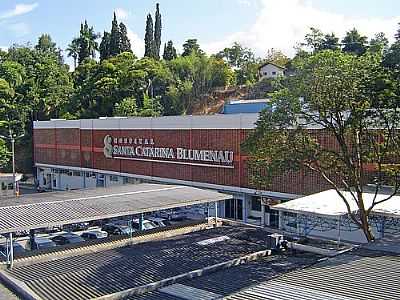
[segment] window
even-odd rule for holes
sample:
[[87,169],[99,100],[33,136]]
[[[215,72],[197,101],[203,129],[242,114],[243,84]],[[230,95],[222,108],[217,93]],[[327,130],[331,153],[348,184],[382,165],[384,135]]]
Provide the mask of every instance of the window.
[[252,197],[251,202],[251,209],[255,211],[261,211],[261,202],[259,197]]
[[77,171],[73,171],[73,176],[77,176],[80,177],[81,176],[81,172]]
[[119,181],[119,177],[114,175],[111,175],[110,177],[110,181],[117,182]]
[[276,72],[274,71],[272,71],[272,75],[276,75]]
[[265,72],[262,74],[267,75],[268,75],[268,72]]

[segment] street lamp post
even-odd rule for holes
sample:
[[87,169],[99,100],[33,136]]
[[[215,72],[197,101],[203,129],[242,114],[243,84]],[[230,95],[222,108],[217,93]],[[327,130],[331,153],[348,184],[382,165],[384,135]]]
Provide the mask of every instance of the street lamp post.
[[12,164],[13,182],[13,191],[14,197],[17,197],[16,177],[15,156],[15,140],[24,136],[24,134],[21,135],[17,137],[15,137],[10,127],[9,128],[9,134],[8,138],[7,136],[0,135],[0,139],[1,138],[12,141],[11,142],[12,156]]

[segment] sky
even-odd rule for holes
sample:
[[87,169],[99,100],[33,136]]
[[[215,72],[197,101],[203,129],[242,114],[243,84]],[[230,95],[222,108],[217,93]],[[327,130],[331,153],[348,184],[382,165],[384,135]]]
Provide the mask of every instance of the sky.
[[281,49],[287,56],[293,56],[295,45],[303,40],[306,33],[311,26],[319,28],[324,32],[333,32],[340,37],[355,26],[365,36],[372,37],[378,32],[384,32],[391,41],[400,21],[400,0],[200,0],[39,0],[0,0],[0,48],[6,48],[13,44],[36,43],[39,36],[43,33],[49,33],[60,48],[65,49],[72,39],[78,35],[81,22],[85,20],[98,32],[109,31],[111,27],[112,13],[116,12],[118,19],[126,24],[134,53],[140,57],[144,53],[144,35],[146,15],[150,13],[154,14],[156,2],[159,2],[163,26],[162,37],[163,43],[172,39],[179,52],[184,41],[190,38],[197,38],[202,49],[210,54],[215,53],[237,41],[250,48],[259,56],[264,56],[270,48]]

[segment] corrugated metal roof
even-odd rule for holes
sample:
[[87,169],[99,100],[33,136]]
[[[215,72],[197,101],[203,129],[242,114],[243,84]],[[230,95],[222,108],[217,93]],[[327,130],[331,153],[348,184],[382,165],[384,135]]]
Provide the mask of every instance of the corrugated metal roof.
[[75,191],[46,193],[23,196],[16,199],[13,198],[0,202],[0,234],[5,233],[60,225],[135,214],[182,206],[218,201],[232,198],[232,196],[213,191],[184,186],[175,186],[152,184],[138,184]]
[[248,289],[226,298],[230,300],[264,299],[268,300],[285,299],[319,300],[321,299],[344,300],[396,300],[400,299],[400,257],[396,256],[387,256],[375,251],[374,255],[366,256],[348,254],[333,258],[319,263],[309,268],[298,270]]
[[[340,216],[347,215],[348,211],[344,201],[334,189],[330,189],[322,192],[310,195],[273,206],[273,209],[284,211],[299,213],[323,215],[326,216]],[[379,214],[400,217],[400,196],[397,195],[390,198],[390,199],[375,206],[371,211],[375,214]],[[358,206],[350,192],[346,191],[342,191],[343,196],[346,198],[352,211],[358,211]],[[364,202],[366,207],[370,207],[374,201],[375,193],[363,193]],[[381,201],[385,199],[390,195],[387,194],[376,194],[376,201]]]
[[[235,231],[225,227],[221,227],[204,231],[191,233],[183,236],[120,248],[43,262],[27,265],[17,266],[6,272],[11,276],[23,282],[43,299],[89,299],[145,285],[191,271],[200,269],[265,249],[264,245],[237,239],[231,235],[229,240],[218,243],[202,246],[196,243],[203,240],[228,234]],[[164,296],[157,299],[182,299],[178,296],[160,292]],[[190,288],[180,289],[181,295]],[[153,293],[149,299],[157,296]],[[211,292],[202,294],[210,296]],[[132,299],[140,299],[140,297],[132,297]],[[242,229],[236,228],[237,232]]]

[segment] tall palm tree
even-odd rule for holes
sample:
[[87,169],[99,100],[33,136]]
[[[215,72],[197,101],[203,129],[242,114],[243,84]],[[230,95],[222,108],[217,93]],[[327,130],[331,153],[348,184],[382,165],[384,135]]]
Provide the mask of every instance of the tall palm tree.
[[70,44],[68,46],[66,50],[67,51],[67,55],[68,57],[72,57],[74,61],[74,68],[76,68],[80,45],[79,44],[79,40],[78,38],[74,38]]

